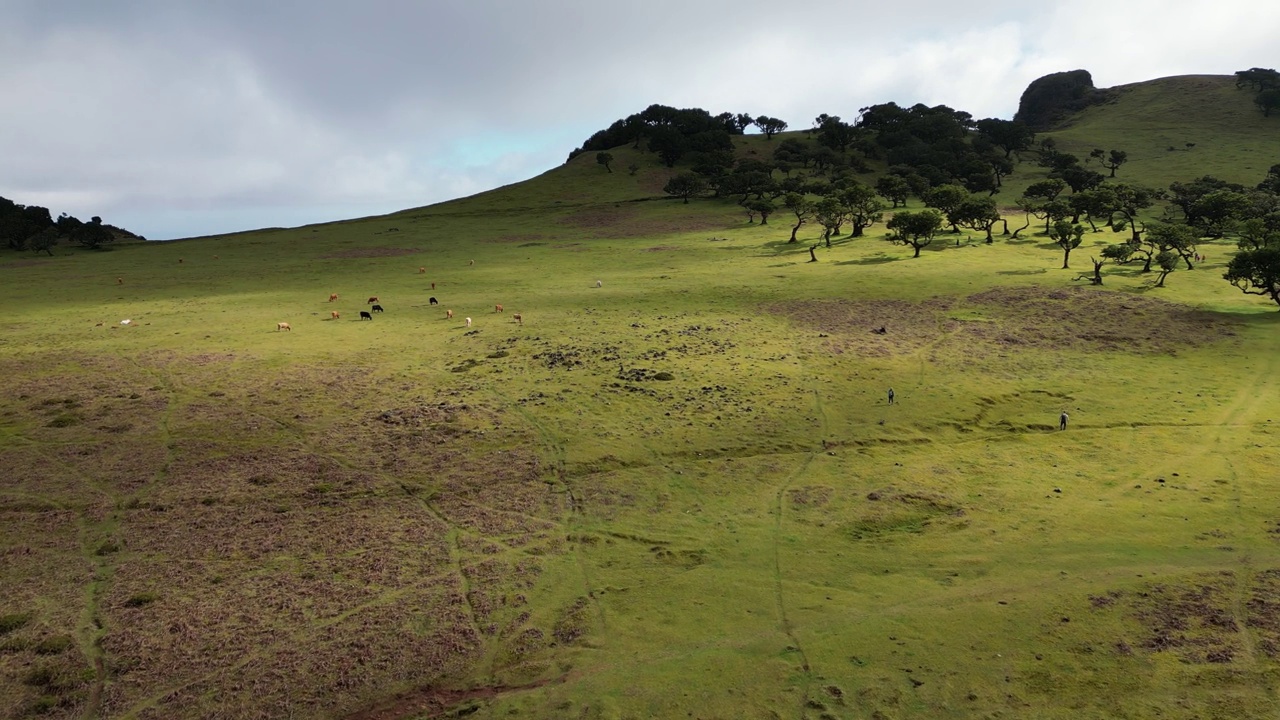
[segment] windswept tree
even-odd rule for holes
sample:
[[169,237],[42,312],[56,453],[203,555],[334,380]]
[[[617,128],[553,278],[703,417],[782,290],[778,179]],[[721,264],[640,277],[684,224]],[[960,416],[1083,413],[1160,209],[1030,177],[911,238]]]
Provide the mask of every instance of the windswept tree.
[[754,120],[755,125],[766,135],[766,140],[771,140],[774,135],[785,131],[788,126],[786,122],[776,118],[761,115]]
[[879,200],[876,192],[868,186],[860,183],[854,183],[840,190],[836,196],[844,209],[851,226],[850,237],[859,237],[863,235],[865,229],[882,220],[884,207]]
[[[1151,246],[1156,255],[1156,261],[1159,265],[1161,255],[1171,253],[1175,258],[1182,258],[1188,270],[1194,270],[1192,260],[1197,252],[1197,244],[1198,236],[1194,229],[1186,225],[1179,223],[1153,222],[1148,229],[1145,236],[1145,241]],[[1162,286],[1163,277],[1157,285]]]
[[784,196],[783,205],[795,215],[796,223],[792,228],[789,243],[797,243],[797,233],[800,227],[813,218],[813,203],[805,195],[795,192],[789,192]]
[[44,252],[53,257],[52,249],[56,246],[61,238],[61,234],[56,227],[52,226],[46,228],[26,240],[27,249],[37,253]]
[[603,165],[610,174],[612,173],[611,164],[614,160],[614,156],[610,153],[601,151],[596,154],[596,161],[598,164]]
[[1244,293],[1265,296],[1280,305],[1280,247],[1268,246],[1257,249],[1241,251],[1232,258],[1223,277]]
[[689,172],[678,174],[670,179],[663,188],[664,192],[674,197],[682,198],[686,205],[690,198],[699,195],[706,190],[706,183],[701,177],[694,173]]
[[1081,244],[1084,231],[1083,226],[1071,223],[1063,218],[1054,222],[1050,228],[1048,234],[1051,240],[1064,251],[1064,259],[1062,269],[1069,269],[1069,258],[1071,251]]
[[827,196],[818,200],[814,205],[814,219],[824,227],[823,239],[827,247],[830,247],[830,241],[833,234],[838,236],[841,226],[845,220],[845,208],[838,198],[831,196]]
[[894,244],[910,246],[914,249],[914,257],[919,257],[921,249],[931,244],[943,225],[943,215],[934,209],[925,209],[918,212],[904,211],[895,214],[886,225],[890,232],[885,239]]
[[850,145],[854,143],[858,135],[858,129],[853,125],[844,122],[837,116],[830,116],[824,120],[817,130],[819,144],[829,148],[839,153],[845,152]]
[[1164,287],[1164,282],[1168,275],[1175,271],[1177,267],[1178,255],[1171,251],[1166,250],[1158,253],[1155,259],[1159,274],[1157,280],[1154,285],[1156,287]]
[[985,232],[985,239],[988,244],[993,242],[992,227],[1002,219],[997,207],[996,201],[990,196],[984,197],[974,194],[965,199],[949,213],[948,220],[954,220],[958,225],[977,231]]
[[1139,213],[1155,204],[1155,202],[1163,197],[1163,192],[1140,186],[1125,184],[1118,184],[1111,186],[1116,198],[1116,206],[1113,212],[1112,226],[1115,231],[1120,232],[1128,228],[1131,233],[1133,242],[1140,242],[1145,225],[1139,218]]
[[753,212],[759,214],[761,218],[761,226],[766,225],[768,217],[776,211],[776,206],[771,200],[763,199],[757,199],[747,202],[745,205],[749,212]]
[[1110,150],[1108,154],[1104,149],[1096,148],[1090,154],[1089,158],[1098,160],[1103,167],[1110,170],[1110,177],[1115,177],[1116,171],[1119,167],[1127,162],[1127,152],[1116,150]]

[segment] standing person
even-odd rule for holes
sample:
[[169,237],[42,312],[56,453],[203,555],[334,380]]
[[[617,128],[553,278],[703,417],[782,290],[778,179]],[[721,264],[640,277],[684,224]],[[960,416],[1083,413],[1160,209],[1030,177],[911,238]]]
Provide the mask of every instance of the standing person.
[[1069,417],[1067,412],[1064,410],[1060,416],[1060,431],[1067,429]]
[[888,404],[893,406],[895,398],[895,393],[891,386],[888,390]]

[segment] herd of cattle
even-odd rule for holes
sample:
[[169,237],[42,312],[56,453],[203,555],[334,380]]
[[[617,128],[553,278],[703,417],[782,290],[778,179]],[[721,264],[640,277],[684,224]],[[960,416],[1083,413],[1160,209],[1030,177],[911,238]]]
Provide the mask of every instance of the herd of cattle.
[[[359,311],[360,320],[373,320],[373,313],[380,313],[384,312],[378,296],[370,296],[366,302],[370,307],[368,311]],[[277,322],[277,332],[293,330],[288,322]],[[519,324],[523,324],[522,313],[512,313],[512,319]],[[340,320],[340,312],[335,310],[330,312],[330,320]],[[328,300],[332,302],[338,301],[340,297],[338,293],[330,293]],[[452,319],[454,315],[453,309],[445,309],[445,319]],[[504,313],[505,309],[502,304],[495,304],[495,313]],[[433,296],[429,298],[429,304],[433,306],[439,305],[437,298]],[[473,323],[472,318],[466,316],[465,321],[466,327],[471,327]],[[425,267],[419,267],[419,274],[425,273]],[[435,290],[435,283],[431,282],[431,289]]]

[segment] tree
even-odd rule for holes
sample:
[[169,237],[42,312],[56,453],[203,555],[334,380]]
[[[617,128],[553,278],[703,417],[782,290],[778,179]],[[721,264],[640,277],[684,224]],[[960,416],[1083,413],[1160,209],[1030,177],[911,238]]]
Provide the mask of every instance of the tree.
[[1261,218],[1251,218],[1242,222],[1237,228],[1238,236],[1238,247],[1242,250],[1253,250],[1269,246],[1280,246],[1280,231],[1269,227],[1266,221]]
[[856,127],[848,123],[843,122],[837,115],[826,118],[818,128],[818,143],[837,152],[843,153],[857,138],[858,131]]
[[885,239],[894,244],[908,245],[914,248],[914,257],[918,257],[922,248],[928,246],[943,226],[943,216],[935,210],[926,209],[918,212],[902,211],[893,216],[886,225],[890,232]]
[[1083,226],[1071,223],[1063,218],[1054,222],[1048,232],[1050,239],[1064,251],[1064,260],[1063,269],[1069,269],[1069,258],[1071,251],[1081,244],[1084,230]]
[[959,204],[948,217],[960,225],[978,231],[985,232],[987,244],[993,242],[992,227],[1002,219],[993,197],[982,197],[978,195],[971,195]]
[[664,192],[675,197],[683,198],[684,204],[688,204],[689,198],[699,195],[706,190],[706,183],[701,177],[693,173],[681,173],[671,178],[663,188]]
[[737,130],[736,134],[744,134],[746,129],[757,122],[750,114],[744,113],[739,113],[734,116],[734,124]]
[[1272,111],[1280,109],[1280,89],[1268,89],[1257,94],[1254,99],[1254,103],[1263,113],[1265,117],[1269,117]]
[[60,238],[60,234],[56,227],[47,227],[43,230],[27,239],[27,248],[34,252],[46,252],[49,256],[53,256],[52,248],[57,245]]
[[977,121],[977,129],[979,136],[984,137],[996,146],[1004,150],[1004,158],[1009,158],[1014,153],[1018,153],[1031,147],[1035,134],[1025,123],[992,118]]
[[953,215],[954,210],[970,197],[970,192],[963,187],[951,183],[933,188],[924,194],[924,200],[927,206],[938,209],[946,215],[947,221],[951,226],[953,232],[959,232],[957,219]]
[[1071,188],[1073,193],[1077,193],[1099,187],[1106,180],[1102,174],[1078,165],[1071,165],[1053,173],[1053,177],[1061,178]]
[[1223,277],[1233,285],[1246,294],[1254,294],[1269,297],[1280,306],[1280,247],[1269,246],[1253,250],[1246,250],[1238,253],[1228,264],[1227,270]]
[[761,226],[767,224],[767,218],[777,209],[772,201],[764,199],[758,199],[747,203],[745,206],[750,212],[754,212],[759,214],[761,218]]
[[1156,257],[1156,262],[1159,268],[1159,275],[1154,287],[1164,287],[1165,278],[1176,269],[1178,257],[1176,253],[1167,250],[1159,253]]
[[897,175],[884,175],[876,183],[876,189],[877,193],[892,203],[892,208],[906,205],[911,191],[910,186],[905,179]]
[[607,171],[611,174],[612,172],[610,165],[613,162],[614,158],[612,154],[607,152],[598,152],[596,155],[596,160],[598,164],[605,166]]
[[1267,175],[1262,182],[1258,185],[1256,189],[1276,194],[1280,194],[1280,164],[1271,165]]
[[665,125],[652,128],[650,132],[649,149],[657,154],[664,164],[668,167],[674,167],[677,161],[689,150],[690,142],[677,128]]
[[[1157,200],[1163,197],[1163,192],[1140,186],[1124,184],[1111,185],[1116,197],[1116,206],[1113,212],[1112,228],[1118,232],[1123,231],[1126,227],[1131,230],[1133,243],[1140,242],[1142,233],[1146,227],[1138,219],[1138,212],[1152,206]],[[1119,222],[1114,219],[1115,215],[1121,216]]]
[[789,192],[784,197],[783,205],[795,215],[796,223],[792,229],[789,243],[797,243],[797,232],[802,225],[813,217],[813,203],[803,195],[795,192]]
[[785,131],[788,125],[787,123],[779,119],[761,115],[754,120],[754,122],[766,136],[766,140],[771,140],[775,134]]
[[851,237],[858,237],[863,235],[865,229],[878,222],[883,218],[883,204],[878,200],[877,193],[867,185],[856,183],[841,190],[837,196],[845,211],[846,216],[851,225]]
[[1191,219],[1187,222],[1199,230],[1204,237],[1220,238],[1232,230],[1252,205],[1247,195],[1231,190],[1223,189],[1206,193],[1192,203],[1188,214]]
[[[1172,253],[1175,258],[1180,257],[1185,263],[1188,270],[1194,270],[1191,260],[1196,254],[1197,233],[1189,226],[1177,223],[1156,222],[1151,224],[1146,233],[1146,241],[1156,254],[1156,262],[1159,263],[1160,256],[1166,253]],[[1162,286],[1163,277],[1158,285]]]
[[820,199],[814,204],[814,217],[824,228],[823,240],[829,248],[832,234],[838,235],[840,227],[845,219],[845,208],[837,197],[828,196]]
[[1127,162],[1127,152],[1115,150],[1110,150],[1109,155],[1105,153],[1103,149],[1098,148],[1093,150],[1090,154],[1090,158],[1096,159],[1106,168],[1110,170],[1110,177],[1115,177],[1117,168]]
[[102,225],[101,217],[94,216],[89,223],[84,223],[70,233],[72,240],[89,249],[100,249],[103,244],[113,241],[114,237],[109,229]]

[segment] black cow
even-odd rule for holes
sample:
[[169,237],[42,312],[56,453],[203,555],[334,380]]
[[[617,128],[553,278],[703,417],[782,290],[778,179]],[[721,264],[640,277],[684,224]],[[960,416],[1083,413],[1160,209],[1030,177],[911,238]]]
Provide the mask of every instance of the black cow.
[[360,311],[360,319],[362,320],[367,319],[372,320],[372,316],[370,312],[364,311]]
[[383,310],[382,306],[378,304],[374,304],[371,308],[372,312],[383,312]]
[[436,298],[434,297],[430,297],[429,300],[429,304],[432,305],[437,305],[439,304]]

